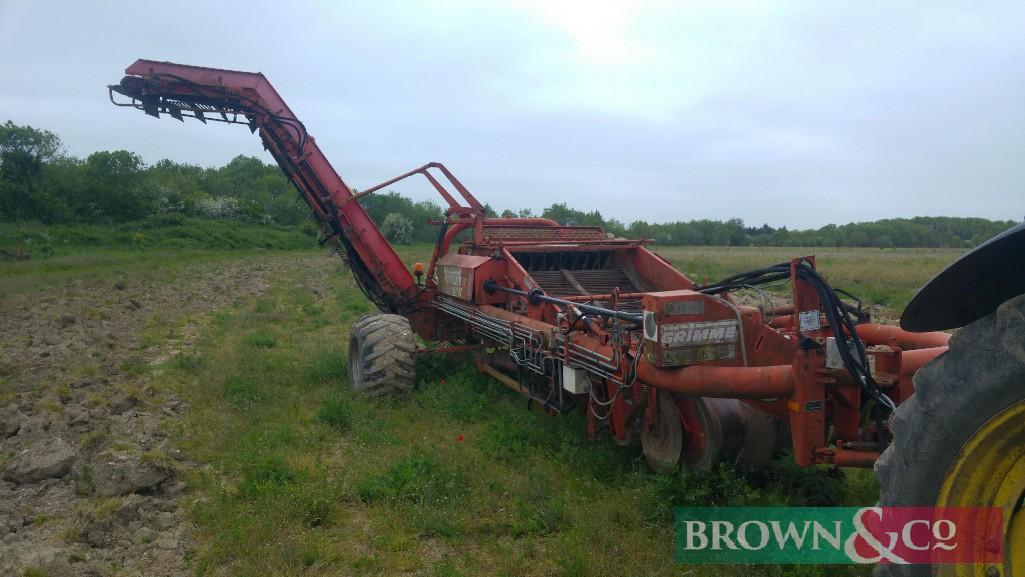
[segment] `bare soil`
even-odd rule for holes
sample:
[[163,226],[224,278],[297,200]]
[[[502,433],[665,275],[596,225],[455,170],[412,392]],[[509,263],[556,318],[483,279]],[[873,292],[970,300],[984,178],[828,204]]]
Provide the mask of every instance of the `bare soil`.
[[326,257],[315,253],[294,253],[180,266],[162,276],[159,261],[149,270],[78,279],[21,291],[0,300],[0,575],[20,575],[32,568],[51,577],[90,575],[178,576],[191,573],[187,561],[194,539],[185,509],[189,492],[185,475],[192,466],[173,444],[173,432],[188,407],[170,388],[159,386],[160,367],[193,339],[202,320],[212,310],[236,304],[265,292],[274,276],[298,267],[313,268]]

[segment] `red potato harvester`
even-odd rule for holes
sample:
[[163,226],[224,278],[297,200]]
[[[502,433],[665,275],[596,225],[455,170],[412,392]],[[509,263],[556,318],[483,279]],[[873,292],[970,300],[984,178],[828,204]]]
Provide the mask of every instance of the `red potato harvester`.
[[[797,464],[871,467],[894,442],[890,416],[895,411],[927,433],[932,424],[922,402],[903,407],[917,392],[913,379],[922,367],[948,351],[948,332],[915,332],[873,323],[851,296],[828,285],[811,255],[699,285],[646,247],[650,241],[613,238],[597,226],[564,226],[545,218],[490,218],[474,195],[442,164],[432,162],[357,193],[340,178],[305,127],[262,74],[138,60],[110,90],[114,104],[137,108],[152,116],[244,124],[258,135],[323,227],[325,243],[333,243],[350,266],[358,285],[381,312],[356,321],[350,341],[350,383],[357,391],[375,396],[414,388],[415,355],[424,350],[439,352],[474,351],[479,369],[555,414],[584,410],[589,437],[605,429],[619,444],[641,443],[646,460],[655,469],[705,468],[730,459],[752,468],[763,466],[778,447],[788,445]],[[927,286],[905,313],[902,326],[913,330],[950,328],[994,317],[999,305],[1025,291],[1021,260],[1025,252],[1025,230],[1021,226],[979,247]],[[882,478],[885,504],[956,502],[944,488],[975,434],[1007,410],[1025,412],[1025,386],[997,388],[999,399],[982,408],[952,405],[952,420],[969,420],[939,453],[909,435],[902,462],[904,478],[921,478],[920,487],[887,493],[888,479]],[[408,269],[357,200],[414,175],[426,178],[447,205],[430,262]],[[966,493],[959,503],[980,504],[1007,501],[1008,539],[1025,533],[1020,501],[1006,500],[1007,488],[996,484],[988,494]],[[730,293],[789,283],[792,305],[751,307],[740,304]],[[1011,419],[1012,425],[995,436],[1008,447],[1025,446],[1022,419]],[[1019,455],[1003,464],[1009,484],[1025,471],[1025,457]],[[977,278],[977,296],[966,298],[955,279],[967,273]],[[1004,266],[1001,276],[989,274],[994,262]],[[884,456],[886,475],[895,459]],[[418,347],[413,333],[432,346]]]

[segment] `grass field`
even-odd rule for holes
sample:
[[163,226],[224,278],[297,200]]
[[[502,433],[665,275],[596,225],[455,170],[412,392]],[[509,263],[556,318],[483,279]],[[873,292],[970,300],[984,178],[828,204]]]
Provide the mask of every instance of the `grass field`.
[[703,247],[674,247],[652,247],[695,281],[706,279],[713,281],[738,272],[762,267],[806,255],[815,255],[817,268],[835,288],[842,288],[861,298],[867,303],[878,306],[888,319],[895,319],[921,286],[965,251],[956,249],[807,248]]
[[[164,314],[149,343],[163,339],[175,353],[169,359],[136,369],[149,389],[174,392],[190,406],[184,421],[168,421],[169,433],[195,466],[185,471],[197,546],[190,563],[199,575],[868,575],[868,567],[684,566],[673,563],[673,506],[868,505],[876,500],[871,472],[796,468],[783,458],[762,474],[744,475],[727,466],[706,474],[655,475],[646,470],[637,448],[620,448],[607,439],[585,441],[581,414],[550,418],[455,358],[424,358],[419,368],[419,390],[406,397],[369,400],[353,395],[346,384],[348,327],[371,307],[335,259],[317,252],[115,252],[63,255],[47,260],[0,265],[0,296],[53,289],[82,278],[175,279],[197,263],[244,262],[271,268],[270,283],[258,296],[182,318]],[[955,251],[819,249],[819,266],[836,286],[847,288],[893,316],[917,287],[959,254]],[[808,250],[668,247],[657,249],[688,275],[712,278],[806,254]],[[402,248],[406,261],[427,259],[429,245]]]
[[55,256],[89,253],[97,250],[140,251],[159,249],[194,249],[211,250],[270,249],[279,250],[308,248],[312,246],[316,230],[311,221],[304,227],[246,223],[230,220],[213,220],[173,215],[151,217],[141,220],[110,225],[100,224],[82,224],[45,225],[38,223],[12,223],[0,222],[0,250],[25,252],[37,259]]

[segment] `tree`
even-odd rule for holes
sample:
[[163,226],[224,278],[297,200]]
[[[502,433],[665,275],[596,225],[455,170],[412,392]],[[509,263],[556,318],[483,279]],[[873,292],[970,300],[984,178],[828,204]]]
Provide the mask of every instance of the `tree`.
[[58,136],[49,131],[36,129],[30,126],[18,126],[9,120],[0,127],[0,176],[6,180],[15,180],[22,181],[38,177],[41,172],[43,164],[60,156],[63,151],[63,146]]
[[83,216],[88,219],[115,222],[139,219],[154,213],[156,209],[155,197],[149,182],[145,178],[142,159],[137,154],[123,150],[92,153],[87,159],[84,166],[85,188],[88,194],[82,203],[87,210]]
[[412,241],[413,227],[412,222],[400,213],[390,213],[385,218],[381,227],[383,232],[388,240],[400,244],[408,244]]
[[541,216],[555,221],[561,224],[569,226],[604,226],[604,220],[599,211],[595,210],[588,213],[568,207],[567,203],[556,203],[545,209],[544,209]]
[[625,237],[628,233],[625,225],[620,220],[613,218],[606,220],[604,226],[604,230],[608,233],[612,234],[617,237]]
[[392,213],[397,213],[406,217],[411,222],[412,230],[410,242],[435,242],[437,235],[437,229],[428,223],[432,221],[440,221],[444,216],[441,208],[436,204],[430,201],[414,202],[392,190],[385,193],[376,193],[362,198],[358,201],[363,206],[374,222],[383,228],[385,219]]
[[189,215],[196,214],[198,204],[210,198],[210,193],[206,191],[204,169],[198,166],[175,162],[164,158],[146,169],[146,177],[151,183],[158,205],[158,209],[161,214],[179,213]]
[[41,220],[48,223],[58,220],[57,215],[64,215],[67,211],[63,203],[53,197],[52,192],[44,186],[42,176],[44,165],[60,157],[63,151],[61,141],[54,133],[29,126],[19,126],[9,120],[0,127],[0,220]]

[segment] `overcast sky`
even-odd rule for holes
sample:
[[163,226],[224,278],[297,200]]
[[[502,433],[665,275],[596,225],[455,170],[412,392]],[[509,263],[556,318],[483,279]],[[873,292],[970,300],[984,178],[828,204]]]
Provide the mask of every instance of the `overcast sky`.
[[[109,105],[105,85],[119,81],[126,66],[140,58],[264,72],[285,98],[351,187],[364,188],[427,161],[443,161],[482,199],[497,208],[542,208],[560,200],[628,222],[739,218],[750,224],[799,227],[919,215],[975,216],[1020,220],[1025,214],[1025,2],[708,2],[515,0],[484,2],[290,2],[200,3],[0,0],[0,118],[58,132],[72,155],[122,148],[138,152],[148,163],[164,158],[207,166],[221,165],[240,153],[272,160],[245,127],[160,120]],[[398,189],[417,198],[429,198],[423,185]]]

